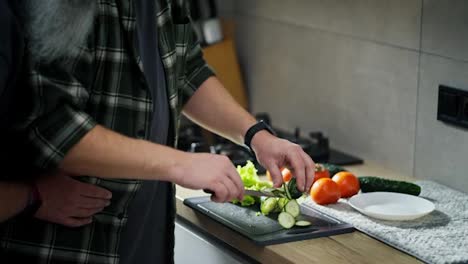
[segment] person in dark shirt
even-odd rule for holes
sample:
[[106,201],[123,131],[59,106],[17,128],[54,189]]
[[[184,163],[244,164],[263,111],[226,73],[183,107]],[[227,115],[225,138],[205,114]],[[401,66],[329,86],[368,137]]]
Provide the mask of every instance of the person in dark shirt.
[[[25,180],[19,181],[6,180],[13,178],[24,178],[10,175],[16,173],[5,169],[7,157],[9,156],[7,145],[11,145],[7,132],[12,121],[15,93],[20,88],[16,86],[23,59],[24,42],[20,27],[8,0],[0,0],[0,132],[0,165],[2,169],[0,173],[0,223],[20,214],[24,217],[31,217],[68,226],[77,226],[88,224],[92,215],[100,211],[110,203],[111,192],[90,184],[82,183],[60,171],[45,174],[37,179],[30,179],[34,184]],[[33,185],[41,195],[42,204],[34,211],[27,212],[28,207],[32,205]]]
[[314,163],[301,147],[278,137],[263,122],[259,122],[233,99],[206,63],[192,26],[190,14],[185,0],[83,0],[75,1],[53,0],[17,0],[24,3],[19,9],[26,35],[29,56],[26,65],[25,86],[33,107],[24,119],[17,120],[16,124],[24,135],[24,149],[28,162],[42,169],[59,169],[81,176],[80,180],[109,190],[113,193],[112,204],[96,215],[93,222],[77,229],[66,228],[50,223],[20,219],[11,222],[3,233],[0,227],[0,250],[5,250],[6,259],[13,262],[38,263],[77,263],[90,264],[113,263],[173,263],[175,209],[174,196],[174,184],[191,189],[204,189],[213,192],[212,201],[224,202],[243,198],[244,186],[232,162],[225,156],[206,153],[187,153],[176,149],[180,116],[184,115],[196,123],[240,145],[245,145],[255,152],[257,160],[269,171],[276,187],[282,184],[281,167],[290,167],[294,172],[299,190],[306,192],[310,189],[314,176]]

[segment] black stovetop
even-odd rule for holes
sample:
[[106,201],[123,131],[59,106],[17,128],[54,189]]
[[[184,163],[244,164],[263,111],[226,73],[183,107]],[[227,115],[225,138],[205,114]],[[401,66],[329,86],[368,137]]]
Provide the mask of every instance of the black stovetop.
[[[227,140],[208,132],[195,124],[189,122],[181,128],[178,147],[180,150],[194,152],[206,152],[227,155],[235,165],[244,165],[247,160],[255,160],[249,151],[246,147],[239,146]],[[322,163],[327,163],[339,165],[346,165],[363,164],[363,159],[354,156],[329,147],[329,139],[320,132],[310,132],[307,137],[302,136],[299,127],[292,132],[274,128],[278,136],[291,141],[301,146],[304,150],[315,162]],[[271,123],[267,115],[260,115],[256,118],[265,120],[267,123]],[[256,163],[260,173],[265,173],[264,169]]]

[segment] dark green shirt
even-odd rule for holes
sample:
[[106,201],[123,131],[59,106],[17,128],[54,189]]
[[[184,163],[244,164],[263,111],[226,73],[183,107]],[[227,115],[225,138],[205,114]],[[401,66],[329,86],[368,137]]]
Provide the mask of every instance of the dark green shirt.
[[[104,126],[129,137],[149,139],[153,109],[153,101],[144,74],[138,46],[134,44],[136,21],[132,0],[100,0],[94,28],[86,44],[82,47],[80,55],[64,64],[59,61],[46,65],[29,60],[27,74],[21,78],[25,81],[24,102],[31,102],[24,119],[19,121],[17,127],[22,140],[24,167],[29,163],[39,168],[48,169],[56,168],[70,149],[97,124]],[[2,263],[51,263],[115,264],[119,262],[118,250],[122,230],[128,219],[128,207],[141,185],[141,181],[135,180],[103,179],[94,177],[81,177],[83,181],[108,189],[113,193],[112,204],[96,215],[92,224],[78,228],[69,228],[35,219],[16,217],[0,226],[0,259]],[[179,6],[176,1],[155,0],[161,7],[157,20],[159,49],[163,63],[174,138],[173,146],[177,141],[179,119],[182,107],[199,86],[213,74],[203,59],[201,49],[196,39],[187,10]]]

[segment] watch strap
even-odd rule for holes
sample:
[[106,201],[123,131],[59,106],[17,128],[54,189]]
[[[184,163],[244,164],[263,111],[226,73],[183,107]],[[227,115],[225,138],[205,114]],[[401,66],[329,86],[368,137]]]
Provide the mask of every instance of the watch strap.
[[257,133],[263,130],[267,130],[271,134],[276,136],[276,134],[272,128],[265,122],[262,120],[260,120],[254,125],[250,127],[247,131],[245,135],[244,142],[245,145],[253,152],[251,145],[252,140],[256,133]]

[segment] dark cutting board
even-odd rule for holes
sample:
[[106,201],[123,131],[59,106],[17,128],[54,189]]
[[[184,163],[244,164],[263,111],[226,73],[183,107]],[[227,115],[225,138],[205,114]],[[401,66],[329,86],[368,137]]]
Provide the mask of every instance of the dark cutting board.
[[247,207],[242,207],[229,203],[213,203],[208,196],[185,199],[184,202],[185,205],[209,217],[248,238],[258,245],[270,245],[315,238],[352,232],[355,229],[350,225],[311,208],[301,206],[301,214],[300,219],[309,221],[313,224],[308,227],[294,227],[288,230],[281,227],[277,221],[277,214],[271,214],[267,216],[257,215],[260,210],[258,205]]

